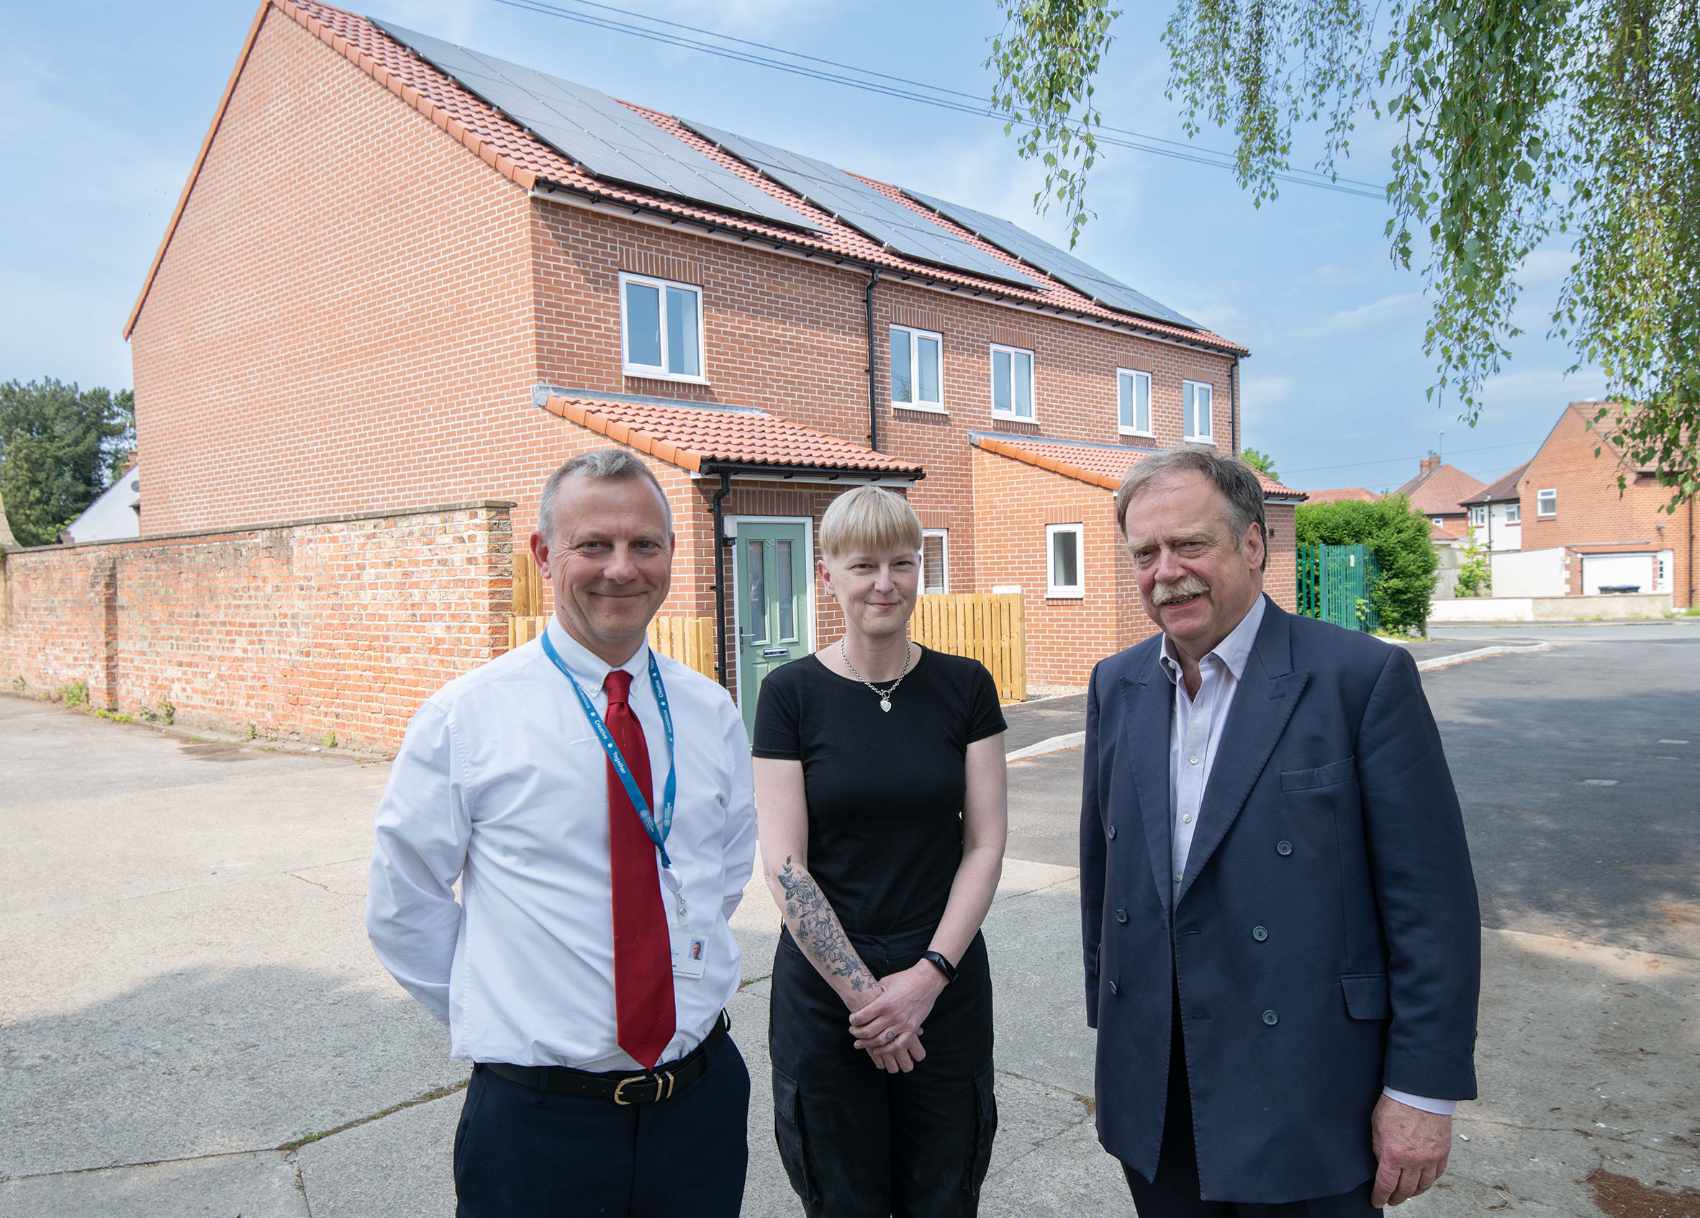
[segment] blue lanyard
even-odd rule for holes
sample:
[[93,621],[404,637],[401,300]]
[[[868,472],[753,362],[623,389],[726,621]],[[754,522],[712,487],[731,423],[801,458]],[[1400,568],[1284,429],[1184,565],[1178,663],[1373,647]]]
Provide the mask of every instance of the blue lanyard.
[[676,801],[676,772],[675,735],[666,691],[652,650],[649,655],[648,668],[650,681],[663,723],[669,758],[669,771],[665,782],[659,828],[648,804],[618,746],[591,700],[573,676],[545,632],[541,636],[543,650],[554,665],[569,681],[591,726],[595,732],[610,763],[621,781],[647,835],[659,852],[662,867],[671,868],[665,842],[670,833]]

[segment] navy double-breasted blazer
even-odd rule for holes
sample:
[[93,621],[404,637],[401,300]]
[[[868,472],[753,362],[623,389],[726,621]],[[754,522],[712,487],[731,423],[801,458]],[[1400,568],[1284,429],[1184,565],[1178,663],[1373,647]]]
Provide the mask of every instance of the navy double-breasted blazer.
[[1178,988],[1200,1181],[1205,1199],[1273,1203],[1342,1194],[1374,1175],[1369,1116],[1383,1086],[1433,1098],[1474,1098],[1473,1056],[1480,967],[1479,908],[1457,797],[1415,665],[1406,650],[1282,610],[1270,603],[1229,710],[1178,892],[1172,883],[1169,754],[1174,688],[1159,666],[1160,636],[1102,661],[1093,672],[1087,710],[1081,842],[1081,882],[1087,1018],[1097,1032],[1097,1128],[1103,1147],[1149,1180],[1159,1156],[1170,1067],[1172,993]]

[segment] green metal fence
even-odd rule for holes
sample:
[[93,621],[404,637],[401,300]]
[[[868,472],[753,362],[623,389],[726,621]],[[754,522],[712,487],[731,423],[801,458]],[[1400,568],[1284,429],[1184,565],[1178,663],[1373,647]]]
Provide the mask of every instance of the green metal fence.
[[1367,547],[1361,544],[1344,546],[1313,545],[1297,547],[1298,573],[1298,607],[1300,613],[1352,630],[1373,631],[1379,628],[1379,621],[1370,594],[1379,576],[1379,567]]

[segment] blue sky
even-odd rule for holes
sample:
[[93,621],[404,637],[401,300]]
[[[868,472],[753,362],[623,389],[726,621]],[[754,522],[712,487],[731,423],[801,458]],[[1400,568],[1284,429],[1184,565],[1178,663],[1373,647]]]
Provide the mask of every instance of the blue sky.
[[[1432,372],[1420,349],[1427,315],[1420,277],[1388,263],[1381,201],[1288,185],[1276,202],[1255,209],[1227,171],[1113,148],[1094,171],[1088,200],[1097,213],[1076,252],[1134,286],[1252,348],[1244,370],[1244,443],[1272,453],[1285,480],[1300,487],[1395,486],[1414,473],[1419,456],[1438,445],[1450,462],[1487,481],[1531,456],[1566,401],[1600,393],[1598,374],[1564,375],[1570,353],[1543,336],[1568,257],[1561,248],[1539,251],[1525,267],[1524,330],[1474,429],[1424,395]],[[114,387],[130,385],[130,351],[119,335],[255,12],[244,0],[186,0],[170,6],[72,3],[24,8],[0,48],[0,167],[0,380],[49,377]],[[369,0],[348,6],[639,101],[1005,216],[1065,246],[1061,216],[1034,217],[1030,201],[1042,174],[1019,160],[1000,123],[653,43],[487,0]],[[632,0],[632,9],[983,96],[991,89],[982,61],[1000,14],[989,0],[942,5],[834,0]],[[1098,94],[1107,124],[1180,139],[1178,108],[1163,96],[1168,60],[1159,40],[1162,18],[1128,7],[1101,75]],[[1383,181],[1387,151],[1372,122],[1361,132],[1349,176]],[[1229,133],[1206,130],[1197,142],[1225,150]]]

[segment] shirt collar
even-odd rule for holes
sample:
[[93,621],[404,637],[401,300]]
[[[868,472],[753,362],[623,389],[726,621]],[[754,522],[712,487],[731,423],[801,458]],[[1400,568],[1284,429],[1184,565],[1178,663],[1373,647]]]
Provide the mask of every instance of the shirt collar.
[[[1260,593],[1247,613],[1235,627],[1205,658],[1214,656],[1238,681],[1242,675],[1265,615],[1266,601],[1264,595]],[[1180,671],[1179,661],[1172,649],[1168,637],[1163,635],[1160,648],[1160,665],[1171,683],[1178,683]]]
[[548,637],[571,674],[590,695],[602,690],[608,673],[617,667],[629,673],[636,679],[647,672],[649,650],[647,642],[642,643],[634,654],[623,664],[612,667],[571,636],[561,624],[557,616],[550,615],[546,628]]

